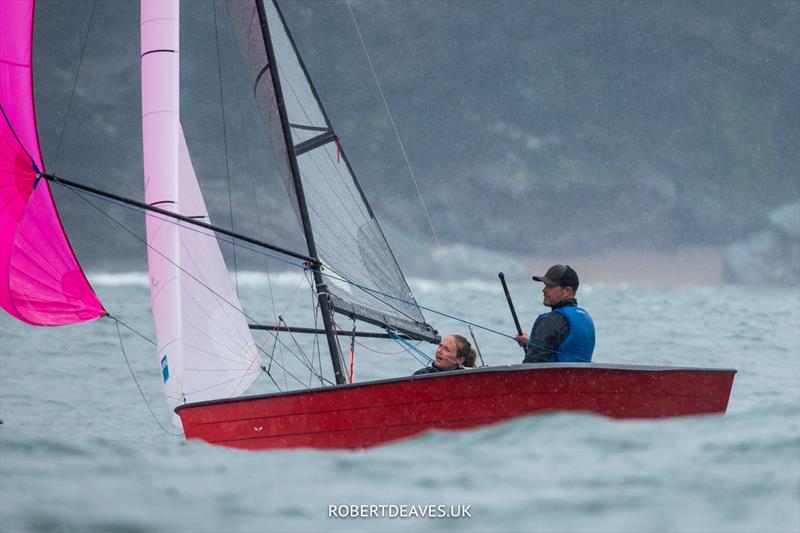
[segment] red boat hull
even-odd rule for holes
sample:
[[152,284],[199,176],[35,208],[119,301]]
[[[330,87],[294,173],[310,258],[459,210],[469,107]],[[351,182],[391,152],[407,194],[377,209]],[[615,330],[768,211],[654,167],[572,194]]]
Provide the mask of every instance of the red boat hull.
[[482,426],[520,416],[550,411],[590,412],[616,418],[654,418],[722,413],[726,410],[736,370],[726,370],[586,364],[540,364],[487,368],[407,377],[356,384],[182,405],[175,410],[181,417],[186,439],[200,439],[214,444],[249,449],[298,448],[363,448],[413,436],[429,429],[461,429]]

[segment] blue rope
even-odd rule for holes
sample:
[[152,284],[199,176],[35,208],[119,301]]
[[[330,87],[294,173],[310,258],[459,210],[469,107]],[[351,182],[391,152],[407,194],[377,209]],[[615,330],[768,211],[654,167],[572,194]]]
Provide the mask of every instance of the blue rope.
[[[401,337],[397,335],[393,332],[389,330],[388,334],[391,338],[400,344],[406,347],[408,352],[414,357],[417,361],[426,366],[434,361],[433,359],[425,353]],[[421,356],[423,358],[421,360],[417,355]]]

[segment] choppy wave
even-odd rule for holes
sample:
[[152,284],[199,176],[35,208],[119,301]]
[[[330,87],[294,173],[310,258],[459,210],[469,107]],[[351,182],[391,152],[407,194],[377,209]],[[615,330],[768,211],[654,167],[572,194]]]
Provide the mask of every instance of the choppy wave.
[[[237,273],[229,272],[230,279],[240,287],[251,288],[260,288],[270,284],[280,287],[293,287],[305,278],[304,272],[284,271],[270,274],[258,271],[242,271]],[[95,286],[116,287],[124,287],[128,286],[139,287],[149,287],[149,275],[145,272],[132,272],[114,273],[96,272],[88,274],[89,281]]]
[[140,286],[145,287],[149,286],[149,275],[145,272],[128,272],[124,273],[88,273],[87,276],[91,284],[97,286],[117,287],[136,286]]
[[[800,526],[800,425],[799,298],[797,294],[732,287],[677,289],[593,285],[584,298],[598,325],[596,360],[604,362],[738,368],[727,415],[666,420],[620,421],[581,413],[532,416],[472,431],[431,431],[417,438],[359,452],[301,450],[257,453],[226,449],[161,433],[129,374],[114,326],[100,321],[68,328],[34,328],[0,316],[0,461],[0,531],[70,530],[193,531],[325,530],[352,531],[459,529],[474,531],[797,531]],[[507,306],[497,279],[444,282],[415,277],[411,283],[421,301],[502,329],[510,326]],[[472,519],[465,521],[330,520],[326,513],[329,504],[472,504]],[[90,278],[104,289],[114,314],[149,324],[146,273],[96,274]],[[160,421],[169,420],[158,368],[150,345],[131,335],[124,343],[142,390]],[[373,354],[358,343],[356,378],[362,380],[409,374],[419,366],[411,357]],[[295,272],[272,274],[239,272],[239,286],[265,288],[269,278],[280,301],[287,301],[303,276]],[[487,364],[519,362],[521,355],[508,339],[476,330]],[[537,286],[513,286],[520,317],[527,325],[541,308]],[[753,323],[770,324],[769,343],[759,334],[745,340],[736,336]],[[463,331],[462,325],[429,315],[440,331]],[[305,313],[286,318],[304,326]],[[254,298],[254,303],[269,307],[268,298]]]
[[[449,281],[418,277],[412,277],[407,280],[416,293],[427,293],[443,291],[489,292],[496,293],[501,287],[499,280],[495,279],[488,280],[473,278]],[[229,272],[230,279],[240,287],[251,288],[251,287],[262,288],[269,284],[281,287],[293,287],[306,278],[306,274],[298,271],[284,271],[273,273],[268,273],[261,271],[240,271],[238,272]],[[115,273],[105,272],[94,272],[88,274],[89,281],[94,285],[110,287],[138,286],[145,287],[149,286],[149,276],[147,272],[132,271]]]

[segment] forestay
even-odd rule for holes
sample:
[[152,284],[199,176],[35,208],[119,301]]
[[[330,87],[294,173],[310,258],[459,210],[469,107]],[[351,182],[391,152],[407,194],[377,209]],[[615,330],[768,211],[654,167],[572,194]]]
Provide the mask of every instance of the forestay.
[[[242,394],[261,372],[258,354],[213,232],[156,216],[147,216],[148,265],[151,281],[151,297],[158,347],[158,357],[170,409],[184,403],[233,397]],[[141,4],[142,111],[146,203],[209,223],[208,213],[199,187],[180,124],[179,51],[179,1],[143,0]],[[172,421],[180,426],[180,418],[175,414]]]
[[73,253],[56,210],[48,183],[37,176],[44,171],[36,124],[32,83],[32,65],[33,0],[28,0],[3,1],[0,22],[0,104],[2,111],[0,122],[0,304],[8,313],[25,322],[36,325],[53,326],[92,320],[107,315],[103,307],[89,284]]
[[[299,173],[317,253],[322,263],[327,287],[334,310],[382,326],[401,330],[417,338],[434,340],[437,334],[425,321],[377,221],[363,194],[316,93],[276,4],[271,1],[240,0],[226,4],[232,21],[234,31],[253,81],[253,92],[267,125],[281,176],[289,192],[297,217],[301,218],[297,189],[294,184],[293,172]],[[269,42],[273,50],[288,124],[282,123],[266,49]],[[291,139],[291,146],[287,146],[287,136]],[[296,171],[291,167],[296,159]]]

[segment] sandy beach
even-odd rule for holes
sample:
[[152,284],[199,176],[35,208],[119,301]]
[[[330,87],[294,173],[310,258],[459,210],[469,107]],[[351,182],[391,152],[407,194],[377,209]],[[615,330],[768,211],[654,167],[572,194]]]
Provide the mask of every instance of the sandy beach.
[[621,249],[608,251],[602,254],[553,257],[532,257],[526,262],[530,271],[544,273],[549,266],[558,263],[568,263],[580,273],[582,283],[618,283],[622,282],[673,285],[716,285],[722,282],[722,267],[723,247],[681,247],[671,253]]

